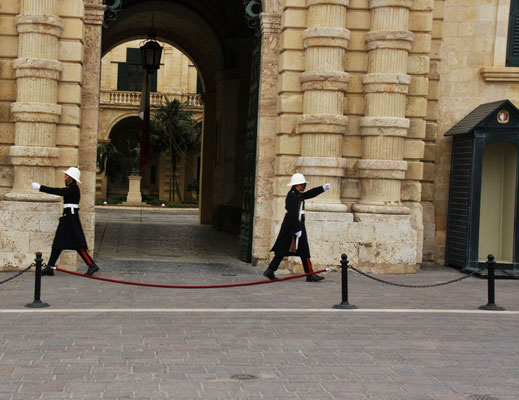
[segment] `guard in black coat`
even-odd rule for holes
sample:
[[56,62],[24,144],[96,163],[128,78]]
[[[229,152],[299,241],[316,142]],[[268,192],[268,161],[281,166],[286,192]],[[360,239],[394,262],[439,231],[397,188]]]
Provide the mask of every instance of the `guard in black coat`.
[[[276,254],[263,275],[272,280],[276,278],[274,273],[277,269],[285,256],[300,256],[305,273],[309,273],[313,272],[310,260],[310,253],[305,225],[304,210],[304,200],[314,198],[325,191],[330,189],[331,185],[328,183],[322,186],[317,187],[304,192],[307,182],[302,174],[297,173],[292,176],[291,181],[288,185],[292,189],[288,192],[285,203],[286,213],[276,241],[271,250]],[[317,282],[325,278],[318,275],[310,275],[306,277],[307,282]]]
[[63,250],[76,250],[88,267],[87,275],[91,275],[100,270],[88,253],[86,241],[79,217],[79,212],[80,190],[77,183],[81,183],[80,179],[80,172],[78,168],[72,167],[64,171],[66,188],[56,188],[44,186],[34,182],[32,184],[33,189],[43,192],[64,197],[64,208],[62,216],[59,220],[59,224],[53,241],[51,254],[46,267],[42,271],[42,275],[54,275],[54,269],[56,261]]

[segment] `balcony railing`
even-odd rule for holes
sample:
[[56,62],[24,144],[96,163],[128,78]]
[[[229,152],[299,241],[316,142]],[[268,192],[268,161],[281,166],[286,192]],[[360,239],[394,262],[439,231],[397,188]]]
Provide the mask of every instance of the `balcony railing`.
[[[141,92],[118,91],[101,90],[101,105],[121,105],[140,106]],[[176,99],[183,103],[185,103],[189,106],[198,107],[202,107],[200,94],[188,94],[166,93],[152,92],[150,96],[151,104],[153,106],[158,106],[166,102],[166,98],[170,100]]]

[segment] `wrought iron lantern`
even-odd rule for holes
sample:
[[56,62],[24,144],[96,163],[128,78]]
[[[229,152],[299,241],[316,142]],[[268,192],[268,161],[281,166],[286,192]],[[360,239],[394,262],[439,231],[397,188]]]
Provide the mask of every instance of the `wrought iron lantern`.
[[161,55],[163,48],[158,42],[152,39],[148,39],[140,48],[141,49],[142,63],[143,68],[150,73],[160,68]]

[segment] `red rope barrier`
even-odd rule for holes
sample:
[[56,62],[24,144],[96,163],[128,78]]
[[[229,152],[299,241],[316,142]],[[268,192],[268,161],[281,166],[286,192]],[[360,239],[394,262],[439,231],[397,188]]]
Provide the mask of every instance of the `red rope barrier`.
[[185,285],[172,285],[152,284],[136,282],[132,282],[113,279],[86,275],[76,272],[56,267],[55,270],[82,277],[109,282],[129,285],[149,287],[181,289],[201,289],[226,288],[244,286],[249,286],[284,281],[304,277],[315,274],[321,273],[326,271],[325,269],[308,273],[290,276],[273,280],[269,280],[253,282],[240,283],[232,284],[210,285],[187,286]]

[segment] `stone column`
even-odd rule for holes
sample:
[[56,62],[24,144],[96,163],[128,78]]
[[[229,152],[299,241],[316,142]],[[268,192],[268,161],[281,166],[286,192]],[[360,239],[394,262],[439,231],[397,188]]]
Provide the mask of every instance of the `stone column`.
[[261,13],[261,68],[259,88],[256,162],[254,219],[253,230],[253,246],[252,255],[254,264],[265,263],[268,256],[271,244],[271,228],[273,213],[274,191],[274,168],[276,156],[276,124],[278,95],[277,91],[279,70],[278,66],[279,52],[279,35],[281,27],[281,14],[273,13]]
[[368,51],[368,70],[363,80],[366,103],[365,117],[360,121],[364,149],[363,159],[358,161],[357,167],[362,181],[362,194],[358,204],[353,205],[353,210],[358,213],[391,214],[409,214],[409,209],[401,204],[401,183],[405,176],[408,164],[403,160],[404,150],[404,139],[410,124],[406,117],[406,97],[411,77],[407,74],[408,56],[414,35],[408,29],[409,10],[413,0],[370,0],[369,4],[372,12],[372,21],[371,30],[366,36]]
[[10,149],[9,153],[13,169],[13,186],[0,203],[0,244],[0,269],[24,268],[34,261],[34,252],[43,251],[45,258],[50,251],[52,239],[60,211],[60,198],[31,190],[31,181],[37,181],[47,185],[55,185],[55,168],[58,164],[60,153],[56,145],[56,126],[63,111],[58,102],[58,84],[63,66],[59,60],[59,41],[63,27],[63,20],[57,16],[58,0],[46,0],[36,1],[24,0],[20,2],[20,14],[16,16],[15,21],[18,37],[18,58],[13,61],[17,88],[16,100],[11,106],[11,112],[15,127],[14,144]]
[[79,165],[81,169],[81,220],[89,248],[93,249],[95,226],[94,215],[96,183],[96,162],[99,114],[101,60],[101,33],[105,7],[100,0],[85,0],[84,36],[83,59],[83,77],[81,87],[81,122],[79,148]]
[[[17,90],[17,99],[10,107],[15,125],[15,144],[9,149],[14,171],[14,179],[12,192],[5,195],[7,200],[33,200],[35,192],[30,188],[31,181],[38,181],[47,185],[53,185],[55,180],[54,167],[58,164],[59,150],[56,146],[56,125],[59,121],[62,111],[61,107],[58,103],[58,83],[62,69],[62,65],[59,59],[59,40],[64,23],[56,14],[57,0],[48,0],[36,1],[22,0],[19,13],[15,21],[19,37],[18,57],[12,64],[16,72]],[[23,195],[28,192],[28,197]]]
[[418,267],[417,233],[410,218],[410,210],[402,202],[402,182],[405,178],[408,165],[404,158],[404,146],[410,123],[406,116],[407,94],[411,79],[408,73],[408,56],[413,40],[413,34],[408,30],[409,12],[413,0],[370,0],[371,16],[371,30],[366,35],[368,54],[368,68],[363,80],[366,103],[365,115],[360,122],[360,128],[363,139],[363,158],[357,162],[358,173],[361,180],[362,193],[358,203],[352,206],[359,228],[371,231],[371,237],[368,242],[360,242],[358,267],[376,272],[399,273],[414,272]]
[[332,190],[307,203],[306,210],[347,212],[347,206],[341,203],[341,190],[340,186],[347,160],[342,158],[342,142],[347,126],[347,117],[343,115],[345,97],[350,75],[344,71],[344,59],[351,32],[346,27],[346,16],[349,0],[307,0],[307,28],[303,34],[305,53],[305,70],[300,77],[303,94],[303,113],[298,119],[298,130],[302,137],[301,144],[301,156],[296,164],[309,182],[309,188],[328,182],[332,183]]

